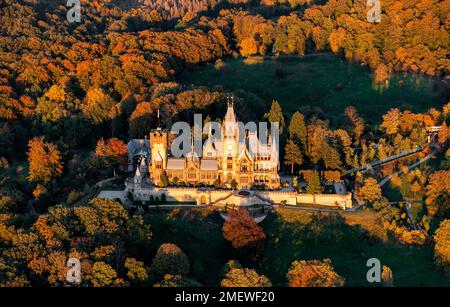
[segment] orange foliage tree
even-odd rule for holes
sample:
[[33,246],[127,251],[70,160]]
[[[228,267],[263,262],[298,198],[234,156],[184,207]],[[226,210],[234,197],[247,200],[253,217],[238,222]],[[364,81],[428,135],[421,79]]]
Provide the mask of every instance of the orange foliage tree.
[[438,215],[448,217],[450,216],[450,179],[449,181],[450,174],[450,170],[443,170],[434,173],[430,175],[428,184],[426,190],[426,203],[429,214],[433,216]]
[[119,139],[115,138],[111,138],[105,141],[102,137],[97,143],[95,151],[96,155],[100,160],[103,163],[108,166],[125,165],[126,161],[127,148],[125,143]]
[[247,210],[241,208],[237,210],[229,210],[228,216],[229,216],[228,220],[224,224],[222,230],[225,239],[231,242],[233,247],[237,249],[251,249],[255,251],[254,258],[258,257],[259,253],[262,249],[266,235],[263,231],[262,227],[258,226],[257,224],[250,215]]
[[257,53],[258,51],[258,47],[256,42],[254,38],[250,37],[243,40],[240,45],[240,51],[241,55],[245,57],[253,55]]
[[36,137],[29,141],[28,145],[29,149],[28,153],[29,171],[29,175],[28,179],[31,181],[47,184],[53,179],[61,175],[63,170],[63,165],[60,151],[57,148],[54,144],[45,142],[43,137]]
[[331,263],[331,259],[325,259],[322,261],[318,260],[302,261],[294,261],[291,266],[287,274],[288,284],[291,287],[341,287],[344,285],[345,279],[336,273]]
[[434,237],[435,244],[434,255],[435,265],[449,276],[450,276],[450,220],[444,220],[440,225]]

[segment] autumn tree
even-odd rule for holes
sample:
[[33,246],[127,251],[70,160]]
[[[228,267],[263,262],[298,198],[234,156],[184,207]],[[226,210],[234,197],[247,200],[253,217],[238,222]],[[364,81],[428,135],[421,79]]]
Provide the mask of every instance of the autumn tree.
[[383,223],[388,223],[392,225],[397,225],[401,218],[401,209],[397,206],[392,205],[390,204],[388,199],[384,197],[382,197],[374,202],[372,205],[375,210],[377,211],[379,220]]
[[367,201],[370,203],[374,203],[377,199],[381,198],[382,194],[381,189],[376,179],[375,179],[371,177],[364,180],[364,185],[358,190],[357,197],[362,200]]
[[291,166],[291,174],[295,173],[294,172],[294,165],[301,165],[303,162],[303,158],[300,150],[298,146],[293,140],[289,140],[285,147],[285,156],[284,163]]
[[304,153],[306,151],[307,141],[307,129],[305,124],[304,117],[301,113],[297,111],[293,115],[290,122],[289,126],[289,130],[290,138],[297,142],[301,147],[301,149]]
[[328,169],[341,169],[342,165],[342,160],[340,151],[338,149],[340,140],[338,135],[329,129],[327,123],[320,120],[317,121],[308,125],[308,154],[312,163],[317,164],[322,162],[324,167]]
[[383,116],[383,121],[380,127],[381,129],[385,131],[387,135],[392,135],[397,133],[400,125],[401,112],[398,108],[394,108],[387,111],[389,112],[384,115]]
[[446,121],[444,121],[441,127],[441,129],[438,133],[438,139],[439,143],[445,145],[447,141],[450,137],[450,128],[447,126]]
[[442,108],[442,113],[443,121],[445,121],[450,118],[450,102],[447,102]]
[[333,267],[330,259],[325,259],[322,261],[318,260],[300,261],[294,261],[291,266],[287,274],[288,284],[291,287],[341,287],[344,285],[345,279],[336,273]]
[[101,198],[94,198],[89,202],[89,206],[82,206],[74,208],[74,214],[76,218],[77,231],[90,235],[100,234],[106,237],[109,235],[116,235],[124,232],[126,228],[128,219],[128,214],[123,205],[113,200]]
[[283,130],[285,126],[284,116],[283,115],[281,107],[278,101],[274,100],[272,103],[270,110],[265,116],[271,123],[279,123],[280,134],[281,133],[283,133]]
[[344,157],[345,163],[348,166],[353,166],[353,162],[354,152],[353,148],[351,147],[352,143],[352,139],[351,138],[348,134],[346,130],[341,129],[337,129],[339,130],[334,131],[334,135],[338,144],[339,148],[342,153]]
[[330,47],[333,53],[339,53],[342,47],[344,46],[346,38],[346,33],[345,29],[341,28],[336,29],[338,30],[333,30],[330,34],[329,39],[328,37]]
[[193,279],[185,277],[180,275],[177,275],[165,274],[163,280],[153,285],[153,287],[202,287],[202,284]]
[[434,173],[429,176],[429,180],[426,189],[426,198],[425,202],[427,206],[428,211],[431,216],[437,215],[446,218],[450,216],[450,180],[447,178],[450,178],[450,171],[446,170],[442,170]]
[[250,38],[245,38],[240,44],[240,52],[243,57],[247,57],[253,55],[255,55],[258,51],[258,47],[257,43],[253,37],[248,37]]
[[386,82],[389,78],[390,77],[389,73],[389,69],[385,64],[381,64],[377,66],[374,73],[375,75],[375,83],[380,84]]
[[86,95],[85,101],[82,107],[84,114],[95,124],[100,124],[109,119],[110,119],[110,113],[115,103],[112,98],[100,88],[94,87],[89,89]]
[[277,29],[276,34],[274,40],[274,48],[277,53],[287,54],[291,54],[304,55],[306,47],[306,41],[309,37],[311,31],[309,23],[310,22],[302,21],[297,15],[293,14],[288,16],[281,16],[277,21]]
[[124,266],[127,270],[127,276],[130,281],[135,285],[142,286],[146,284],[148,280],[148,274],[147,270],[144,265],[144,263],[133,258],[127,258],[125,261]]
[[272,285],[270,281],[267,277],[263,275],[259,275],[255,270],[246,268],[233,268],[228,272],[227,272],[221,282],[221,287],[271,287]]
[[127,148],[125,143],[119,139],[115,138],[111,138],[105,141],[102,137],[97,143],[95,151],[96,155],[103,164],[107,166],[122,166],[126,164],[127,158],[126,156],[127,152]]
[[66,262],[67,258],[65,254],[59,251],[55,251],[50,253],[44,257],[35,257],[28,263],[28,267],[36,274],[38,275],[47,277],[48,284],[55,286],[63,286],[67,278],[67,269]]
[[320,179],[319,175],[317,171],[314,171],[310,179],[308,180],[306,189],[308,194],[318,194],[322,193],[322,188]]
[[250,215],[247,210],[240,208],[237,210],[228,210],[228,218],[223,225],[222,229],[223,235],[226,240],[230,241],[233,247],[240,250],[244,249],[248,250],[249,249],[255,252],[254,258],[258,257],[261,250],[262,250],[266,236],[262,229],[254,220]]
[[344,118],[344,126],[345,128],[353,138],[355,143],[355,144],[359,144],[361,135],[363,134],[365,125],[364,121],[359,115],[357,111],[353,106],[350,106],[345,108],[344,113],[345,117]]
[[159,276],[163,276],[167,274],[178,275],[184,276],[188,274],[190,266],[189,261],[187,257],[184,253],[177,245],[170,243],[163,243],[159,248],[152,263],[150,268],[150,272]]
[[382,265],[384,266],[383,267],[381,277],[383,285],[383,286],[388,287],[392,287],[394,283],[393,273],[391,269],[387,266]]
[[435,244],[434,249],[434,260],[437,267],[441,270],[447,275],[450,276],[450,220],[446,219],[440,223],[440,225],[435,234],[434,239]]
[[92,283],[94,287],[104,287],[113,286],[114,284],[117,280],[117,273],[111,266],[104,262],[95,262],[92,269]]
[[29,171],[29,175],[28,179],[31,181],[38,182],[45,184],[49,183],[53,179],[61,175],[63,170],[63,165],[60,151],[57,148],[54,144],[45,142],[43,137],[35,137],[29,141],[28,145],[29,149],[28,153]]

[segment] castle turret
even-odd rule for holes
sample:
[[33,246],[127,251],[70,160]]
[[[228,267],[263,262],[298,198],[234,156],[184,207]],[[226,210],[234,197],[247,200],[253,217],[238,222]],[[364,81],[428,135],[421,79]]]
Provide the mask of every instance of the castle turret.
[[151,154],[150,171],[150,175],[154,183],[155,182],[159,182],[160,176],[161,178],[162,173],[166,168],[167,164],[168,146],[168,134],[167,130],[165,130],[158,128],[150,132],[150,146]]

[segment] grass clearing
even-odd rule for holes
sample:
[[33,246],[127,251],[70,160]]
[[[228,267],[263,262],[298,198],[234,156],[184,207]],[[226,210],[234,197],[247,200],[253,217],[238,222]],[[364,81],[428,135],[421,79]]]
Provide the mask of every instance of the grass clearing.
[[377,228],[373,211],[362,211],[354,214],[350,213],[341,214],[346,223],[341,223],[339,218],[334,214],[322,214],[320,218],[313,218],[305,225],[304,218],[284,220],[283,213],[272,216],[263,222],[265,231],[268,235],[268,242],[265,252],[265,256],[258,270],[267,275],[275,285],[282,286],[286,284],[286,273],[294,260],[302,260],[330,258],[337,272],[346,278],[346,286],[375,286],[367,282],[366,275],[368,269],[366,265],[368,258],[379,258],[382,264],[390,267],[393,271],[395,286],[450,286],[450,280],[435,269],[433,261],[433,251],[431,246],[418,247],[410,246],[405,246],[384,242],[372,236],[368,230],[372,232]]
[[255,94],[268,103],[275,99],[279,101],[285,113],[290,114],[305,106],[318,107],[323,111],[326,118],[330,118],[334,125],[338,123],[345,107],[349,105],[355,106],[365,119],[370,123],[377,123],[381,121],[381,116],[392,107],[410,106],[415,112],[424,111],[433,106],[437,106],[443,99],[444,92],[438,88],[439,81],[433,78],[404,74],[394,75],[388,88],[383,91],[375,89],[372,84],[373,75],[368,68],[349,63],[338,57],[328,54],[315,54],[302,57],[284,57],[269,59],[248,64],[241,58],[227,60],[225,72],[219,72],[211,65],[184,72],[180,77],[181,83],[199,85],[211,87],[218,86],[228,91],[232,91],[241,89]]
[[377,229],[376,217],[372,210],[365,210],[354,213],[322,214],[318,218],[316,213],[302,210],[277,209],[275,214],[271,214],[261,224],[267,236],[267,244],[262,258],[258,263],[244,262],[223,238],[221,229],[223,222],[217,212],[211,209],[177,209],[170,210],[152,211],[146,217],[146,221],[151,224],[153,233],[152,250],[156,251],[160,244],[168,242],[177,244],[187,255],[191,263],[192,276],[207,286],[219,285],[221,268],[230,259],[240,259],[245,266],[255,268],[259,273],[264,274],[270,278],[274,286],[286,286],[286,272],[294,260],[331,258],[336,271],[346,278],[346,286],[374,286],[366,281],[366,274],[368,269],[366,265],[368,259],[375,257],[393,270],[395,286],[450,286],[450,280],[435,269],[433,262],[433,251],[431,246],[415,247],[397,245],[379,240],[373,235]]

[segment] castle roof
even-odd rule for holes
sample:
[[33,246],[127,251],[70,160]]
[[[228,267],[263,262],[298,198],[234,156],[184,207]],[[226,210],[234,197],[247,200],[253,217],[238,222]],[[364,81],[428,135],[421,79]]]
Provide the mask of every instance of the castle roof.
[[142,156],[144,155],[148,157],[150,154],[149,149],[150,151],[150,141],[147,139],[133,139],[128,142],[127,147],[127,153],[129,160],[132,160],[134,156],[138,155]]
[[172,170],[184,170],[185,168],[185,159],[183,158],[168,158],[167,165],[167,169]]
[[202,159],[200,169],[203,170],[217,171],[218,169],[218,161],[214,159]]

